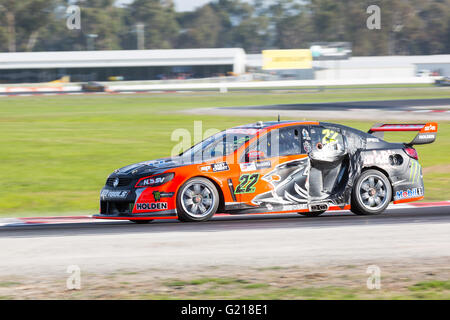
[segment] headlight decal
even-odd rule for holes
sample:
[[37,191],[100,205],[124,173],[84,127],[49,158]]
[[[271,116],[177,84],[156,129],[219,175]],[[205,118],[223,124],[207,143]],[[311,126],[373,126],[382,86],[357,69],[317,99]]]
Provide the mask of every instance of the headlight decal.
[[160,186],[172,180],[175,174],[172,172],[168,173],[165,173],[152,176],[146,177],[140,179],[135,186],[136,188],[149,187],[153,187]]

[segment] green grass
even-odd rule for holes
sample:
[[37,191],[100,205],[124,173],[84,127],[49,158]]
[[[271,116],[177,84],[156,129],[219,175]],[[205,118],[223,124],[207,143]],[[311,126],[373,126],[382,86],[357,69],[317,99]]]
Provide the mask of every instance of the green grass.
[[408,288],[412,291],[417,291],[432,290],[441,291],[450,290],[450,281],[443,281],[436,280],[432,281],[420,282]]
[[281,286],[264,283],[250,283],[239,279],[227,278],[199,278],[194,280],[188,281],[173,280],[165,283],[166,286],[170,288],[171,292],[167,294],[161,293],[157,294],[153,293],[144,295],[139,298],[148,299],[231,299],[253,300],[270,299],[268,300],[303,299],[315,300],[328,299],[334,300],[387,299],[399,300],[412,299],[450,299],[450,282],[435,280],[423,282],[419,282],[411,286],[403,286],[393,289],[370,290],[364,287],[356,286],[297,286],[292,284]]
[[20,282],[8,281],[0,281],[0,287],[9,287],[16,286],[21,284]]
[[[252,117],[193,115],[178,113],[181,109],[208,107],[339,101],[429,98],[442,98],[450,96],[449,91],[441,88],[400,88],[359,90],[343,89],[309,93],[270,94],[238,93],[220,94],[212,93],[163,95],[159,94],[127,95],[54,96],[40,97],[0,97],[0,216],[92,214],[98,211],[98,196],[107,176],[116,168],[129,164],[170,155],[171,150],[178,142],[170,140],[172,131],[178,128],[185,128],[192,132],[194,121],[203,120],[203,131],[209,128],[223,129],[240,124],[269,119],[262,114]],[[450,173],[448,169],[450,154],[450,131],[448,123],[441,122],[437,139],[434,144],[418,147],[422,164],[433,169],[426,176],[427,200],[447,200],[447,195],[443,191],[450,181]],[[372,123],[356,121],[339,121],[366,131]]]
[[240,283],[247,283],[247,281],[239,279],[229,278],[209,278],[205,277],[207,278],[200,278],[187,281],[179,280],[175,280],[169,281],[165,283],[167,286],[174,287],[179,287],[193,285],[191,286],[196,286],[205,284],[209,284],[226,285]]

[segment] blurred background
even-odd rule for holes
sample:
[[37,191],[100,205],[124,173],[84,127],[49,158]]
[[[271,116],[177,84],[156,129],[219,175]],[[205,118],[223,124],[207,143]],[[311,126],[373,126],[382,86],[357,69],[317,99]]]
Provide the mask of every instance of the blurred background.
[[[26,0],[20,1],[0,0],[0,52],[11,53],[0,57],[0,83],[27,83],[57,81],[68,82],[159,80],[227,77],[238,77],[242,80],[308,79],[353,79],[425,77],[450,76],[450,60],[448,56],[429,56],[450,54],[450,4],[448,0],[397,0],[391,1],[343,0],[339,1],[325,0],[210,0],[79,0]],[[279,59],[280,54],[293,63],[289,65],[270,65],[270,61]],[[261,52],[272,49],[307,49],[304,51],[284,52]],[[153,51],[170,48],[175,51]],[[415,56],[402,59],[397,56]],[[217,50],[191,50],[209,48]],[[23,55],[14,52],[30,52]],[[41,52],[56,52],[47,55]]]
[[[450,0],[395,0],[391,1],[343,0],[254,0],[115,0],[66,1],[58,0],[0,0],[0,141],[3,151],[0,155],[0,215],[62,215],[72,213],[92,214],[98,210],[98,193],[110,171],[127,164],[167,156],[175,142],[170,142],[171,132],[179,127],[193,131],[193,121],[203,121],[203,129],[223,129],[240,124],[276,118],[279,113],[283,119],[320,119],[338,121],[366,130],[376,121],[450,121]],[[426,171],[427,200],[448,200],[441,190],[449,181],[447,132],[445,126],[440,128],[437,142],[425,147],[421,160]],[[245,109],[249,106],[267,106],[260,109]]]
[[[450,0],[84,0],[0,0],[0,248],[0,299],[106,299],[196,299],[450,299],[448,191],[450,175]],[[412,123],[439,122],[436,142],[417,147],[425,184],[425,199],[415,207],[390,207],[384,215],[363,218],[346,212],[313,218],[290,215],[256,217],[217,217],[205,224],[158,222],[148,225],[92,221],[91,216],[99,211],[99,193],[112,170],[134,163],[168,156],[178,141],[171,141],[172,131],[181,128],[194,132],[194,122],[201,121],[203,132],[213,128],[220,130],[262,120],[276,120],[280,114],[282,120],[327,120],[367,131],[375,123]],[[67,266],[80,266],[83,275],[82,290],[66,290]],[[382,290],[366,288],[368,266],[373,265],[382,269]],[[399,142],[409,138],[397,133],[385,139]]]

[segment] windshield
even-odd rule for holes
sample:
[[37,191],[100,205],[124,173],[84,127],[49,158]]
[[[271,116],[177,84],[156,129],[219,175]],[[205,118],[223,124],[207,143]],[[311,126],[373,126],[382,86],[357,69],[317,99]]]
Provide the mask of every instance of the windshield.
[[227,156],[237,150],[254,136],[260,130],[250,129],[230,129],[218,133],[210,137],[195,145],[181,154],[180,155],[188,161],[193,161],[197,162],[206,161],[219,157]]

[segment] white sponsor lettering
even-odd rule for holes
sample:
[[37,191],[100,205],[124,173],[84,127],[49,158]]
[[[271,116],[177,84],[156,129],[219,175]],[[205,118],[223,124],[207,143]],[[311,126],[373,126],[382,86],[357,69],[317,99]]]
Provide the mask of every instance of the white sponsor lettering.
[[137,203],[136,205],[136,209],[139,210],[164,210],[168,208],[168,206],[167,202],[159,202],[157,203]]

